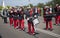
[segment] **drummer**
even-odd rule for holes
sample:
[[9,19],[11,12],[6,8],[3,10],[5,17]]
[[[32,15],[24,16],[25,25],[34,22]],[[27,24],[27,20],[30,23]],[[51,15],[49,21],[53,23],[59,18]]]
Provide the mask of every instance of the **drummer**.
[[33,14],[33,9],[31,8],[27,8],[26,14],[26,18],[28,22],[28,33],[34,35],[35,33],[35,31],[34,26],[32,21],[34,20],[32,20]]

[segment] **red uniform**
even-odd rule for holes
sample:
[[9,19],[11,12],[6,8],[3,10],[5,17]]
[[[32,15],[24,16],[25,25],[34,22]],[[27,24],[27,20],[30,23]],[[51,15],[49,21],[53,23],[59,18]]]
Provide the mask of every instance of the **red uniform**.
[[57,16],[58,12],[58,5],[54,8],[56,16],[55,17],[55,23],[57,26],[58,22],[58,14]]
[[18,25],[18,14],[16,9],[13,14],[14,14],[13,17],[14,23],[14,27],[15,29]]
[[57,12],[57,17],[58,15],[57,20],[57,24],[60,24],[60,7],[59,5]]
[[[34,34],[35,28],[34,30],[34,26],[32,22],[32,19],[29,19],[28,22],[28,33],[33,34]],[[29,17],[27,15],[27,20],[30,16],[31,18],[33,14],[33,10],[31,9],[30,8]]]
[[19,25],[20,29],[24,31],[24,13],[22,8],[19,12]]
[[49,8],[47,8],[46,17],[45,16],[46,20],[46,31],[48,28],[48,24],[50,27],[51,32],[52,30],[52,17],[51,13],[52,13]]
[[9,13],[9,17],[10,25],[14,24],[13,23],[13,11],[10,11]]

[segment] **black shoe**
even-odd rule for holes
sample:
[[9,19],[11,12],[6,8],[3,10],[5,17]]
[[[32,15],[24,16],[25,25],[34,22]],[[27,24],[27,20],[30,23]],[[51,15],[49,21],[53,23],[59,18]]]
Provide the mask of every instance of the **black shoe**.
[[50,31],[53,31],[53,29],[50,29]]
[[6,24],[9,22],[4,22]]
[[54,25],[56,25],[55,23]]
[[35,34],[39,34],[40,33],[34,32]]
[[25,31],[25,29],[22,30]]
[[44,28],[44,30],[49,30],[45,28]]
[[31,32],[25,32],[27,33],[31,35]]
[[50,30],[50,28],[47,29]]
[[25,28],[22,29],[21,27],[21,30],[25,31]]
[[11,25],[14,26],[14,24]]

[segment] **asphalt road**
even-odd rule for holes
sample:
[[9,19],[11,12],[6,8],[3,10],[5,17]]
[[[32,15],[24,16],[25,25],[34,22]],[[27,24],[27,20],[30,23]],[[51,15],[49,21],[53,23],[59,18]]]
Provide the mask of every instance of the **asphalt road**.
[[[45,23],[43,23],[43,18],[41,17],[39,17],[40,24],[38,24],[35,28],[37,33],[38,32],[40,34],[36,34],[35,36],[27,34],[26,31],[27,33],[27,22],[25,18],[25,26],[26,30],[25,31],[21,31],[17,29],[14,29],[14,27],[9,25],[9,23],[5,24],[4,22],[3,24],[3,20],[0,16],[0,34],[1,38],[60,38],[60,26],[53,25],[53,29],[55,30],[51,31],[42,29],[45,28]],[[54,25],[54,19],[52,20],[53,22]]]

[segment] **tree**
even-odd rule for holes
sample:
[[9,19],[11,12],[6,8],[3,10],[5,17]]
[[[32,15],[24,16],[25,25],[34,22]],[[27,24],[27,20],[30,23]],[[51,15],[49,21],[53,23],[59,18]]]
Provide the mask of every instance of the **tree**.
[[52,5],[53,7],[57,4],[60,4],[60,0],[53,0],[51,1],[45,4],[49,6]]
[[37,7],[43,7],[45,5],[42,3],[38,3]]
[[0,11],[1,11],[3,7],[1,5],[0,7]]
[[28,4],[32,7],[33,7],[33,4]]
[[47,6],[51,6],[54,7],[54,2],[52,1],[46,3]]
[[60,4],[60,0],[53,0],[54,4]]
[[9,6],[5,6],[9,9],[11,7]]

